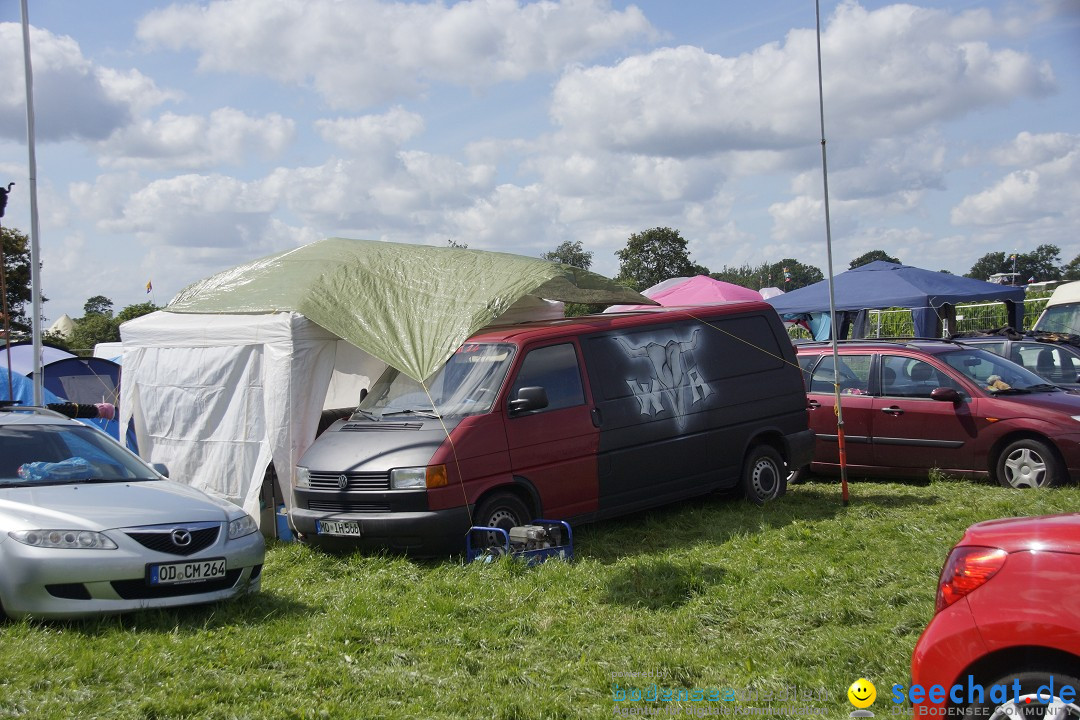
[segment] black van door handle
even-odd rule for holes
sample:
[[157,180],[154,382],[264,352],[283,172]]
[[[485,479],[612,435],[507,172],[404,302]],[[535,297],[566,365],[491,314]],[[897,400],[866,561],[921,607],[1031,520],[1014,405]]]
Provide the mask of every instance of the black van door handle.
[[590,414],[592,423],[596,428],[600,428],[602,425],[602,417],[601,412],[599,408],[593,408]]
[[894,405],[886,408],[882,408],[882,412],[895,416],[904,414],[904,410]]
[[820,407],[820,403],[814,400],[808,400],[807,405],[808,410],[813,410]]

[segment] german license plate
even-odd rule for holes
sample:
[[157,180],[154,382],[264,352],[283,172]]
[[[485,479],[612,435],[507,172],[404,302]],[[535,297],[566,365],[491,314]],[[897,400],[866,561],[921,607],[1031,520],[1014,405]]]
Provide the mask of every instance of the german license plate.
[[347,536],[361,536],[361,531],[360,523],[357,521],[343,521],[317,520],[317,534]]
[[195,561],[154,564],[148,566],[148,581],[150,585],[166,585],[196,582],[217,579],[223,577],[226,572],[226,558],[212,558]]

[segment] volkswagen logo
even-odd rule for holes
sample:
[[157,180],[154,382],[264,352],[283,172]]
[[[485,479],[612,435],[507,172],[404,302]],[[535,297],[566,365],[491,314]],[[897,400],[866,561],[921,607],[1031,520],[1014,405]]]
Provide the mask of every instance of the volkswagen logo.
[[188,530],[180,528],[181,529],[174,529],[171,533],[171,538],[174,545],[178,547],[185,547],[191,544],[192,538],[191,534]]
[[348,487],[348,477],[344,474],[340,474],[337,479],[339,489],[344,490]]

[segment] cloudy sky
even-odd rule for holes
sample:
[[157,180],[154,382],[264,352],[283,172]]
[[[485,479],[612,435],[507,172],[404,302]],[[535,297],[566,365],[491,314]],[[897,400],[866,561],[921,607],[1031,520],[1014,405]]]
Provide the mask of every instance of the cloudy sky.
[[[493,250],[536,256],[571,239],[594,253],[593,270],[613,276],[629,234],[656,226],[676,227],[689,242],[692,260],[714,269],[793,257],[826,270],[826,253],[814,3],[810,0],[644,0],[635,4],[606,0],[392,2],[385,0],[220,0],[197,3],[35,0],[29,3],[37,140],[37,179],[46,317],[81,316],[85,299],[101,293],[119,308],[151,299],[162,305],[186,284],[233,265],[331,235]],[[822,54],[834,264],[838,272],[867,250],[883,249],[909,264],[964,273],[987,251],[1027,252],[1044,243],[1057,244],[1066,263],[1080,252],[1080,0],[921,0],[915,3],[821,0]],[[3,224],[29,233],[29,180],[19,2],[0,3],[0,183],[15,182]]]

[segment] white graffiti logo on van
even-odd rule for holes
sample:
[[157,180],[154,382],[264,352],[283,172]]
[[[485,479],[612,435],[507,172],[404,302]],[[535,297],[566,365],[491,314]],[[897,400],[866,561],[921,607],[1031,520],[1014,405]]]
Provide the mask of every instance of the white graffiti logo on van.
[[701,331],[699,327],[693,331],[690,341],[681,341],[668,337],[645,338],[646,345],[632,346],[625,338],[615,337],[629,358],[646,358],[651,365],[652,376],[646,383],[639,379],[626,379],[627,383],[639,401],[642,415],[655,416],[669,408],[673,415],[678,419],[687,414],[694,405],[708,397],[713,391],[701,377],[692,354],[698,343]]

